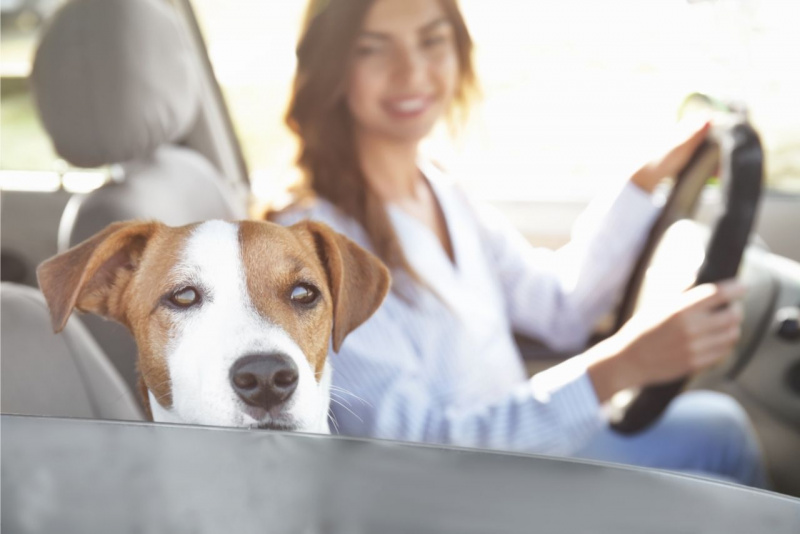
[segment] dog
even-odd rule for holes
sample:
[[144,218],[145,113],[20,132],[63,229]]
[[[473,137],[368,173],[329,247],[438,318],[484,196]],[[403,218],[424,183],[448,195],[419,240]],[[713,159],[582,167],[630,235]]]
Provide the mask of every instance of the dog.
[[133,335],[138,349],[139,388],[147,417],[153,421],[328,433],[329,389],[332,371],[327,356],[331,347],[337,353],[347,335],[375,313],[391,285],[389,271],[376,257],[322,223],[306,221],[287,227],[261,221],[210,221],[173,228],[159,222],[117,222],[67,251],[43,262],[36,271],[56,333],[63,329],[73,309],[94,313],[125,325]]

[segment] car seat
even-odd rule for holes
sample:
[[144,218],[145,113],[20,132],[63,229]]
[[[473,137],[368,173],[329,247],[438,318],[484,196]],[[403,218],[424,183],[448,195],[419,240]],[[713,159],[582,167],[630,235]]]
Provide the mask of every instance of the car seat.
[[0,409],[5,413],[32,415],[131,420],[143,420],[142,412],[130,390],[114,367],[77,317],[70,318],[64,330],[58,334],[53,333],[49,312],[43,296],[36,288],[3,282],[0,286],[0,313],[2,317],[0,337],[0,350],[2,354],[2,368],[0,374]]
[[[65,4],[46,25],[37,49],[30,80],[40,118],[59,156],[78,167],[110,166],[112,179],[99,189],[70,198],[61,220],[58,241],[60,253],[118,220],[153,219],[175,226],[211,219],[241,219],[247,217],[246,177],[229,175],[237,172],[235,166],[226,165],[217,145],[226,144],[215,138],[230,133],[223,126],[211,127],[214,118],[207,105],[218,86],[200,58],[206,58],[186,19],[168,2],[161,0],[74,0]],[[136,386],[136,344],[123,326],[92,316],[85,316],[86,325],[132,389]]]

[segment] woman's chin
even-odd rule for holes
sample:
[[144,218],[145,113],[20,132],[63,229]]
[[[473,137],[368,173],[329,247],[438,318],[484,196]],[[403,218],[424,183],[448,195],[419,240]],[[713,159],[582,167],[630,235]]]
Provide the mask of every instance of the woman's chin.
[[406,121],[405,124],[393,124],[392,127],[385,127],[381,129],[381,137],[399,143],[407,144],[418,143],[430,134],[436,122],[422,121],[414,123],[411,121]]

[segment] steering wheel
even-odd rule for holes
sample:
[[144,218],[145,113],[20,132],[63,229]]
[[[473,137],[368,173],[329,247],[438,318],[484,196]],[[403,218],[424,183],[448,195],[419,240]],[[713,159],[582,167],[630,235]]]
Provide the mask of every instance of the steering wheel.
[[[763,154],[758,135],[748,123],[742,120],[728,127],[715,128],[693,155],[684,169],[679,173],[662,212],[652,228],[627,285],[611,334],[616,332],[634,313],[648,268],[658,246],[667,230],[678,221],[690,218],[694,215],[703,187],[719,167],[722,193],[723,211],[714,224],[703,262],[697,274],[693,286],[736,277],[750,235],[760,198],[763,173]],[[639,433],[657,420],[672,401],[684,388],[692,376],[684,376],[674,381],[646,386],[637,393],[631,392],[626,403],[615,406],[615,413],[612,417],[611,429],[623,434]]]

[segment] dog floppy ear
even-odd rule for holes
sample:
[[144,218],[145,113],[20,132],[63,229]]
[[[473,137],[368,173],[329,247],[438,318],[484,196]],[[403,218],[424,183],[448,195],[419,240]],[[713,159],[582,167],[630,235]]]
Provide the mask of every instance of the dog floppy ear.
[[72,248],[41,263],[37,269],[38,282],[49,308],[54,332],[60,332],[64,327],[73,308],[120,320],[113,315],[114,299],[118,299],[140,259],[147,242],[161,224],[154,222],[118,222],[110,225],[102,231]]
[[327,272],[333,303],[333,326],[332,339],[334,352],[338,352],[346,336],[365,321],[379,308],[390,286],[391,278],[388,270],[379,259],[346,237],[334,231],[326,225],[312,221],[304,221],[295,226],[304,227],[312,235],[320,261]]

